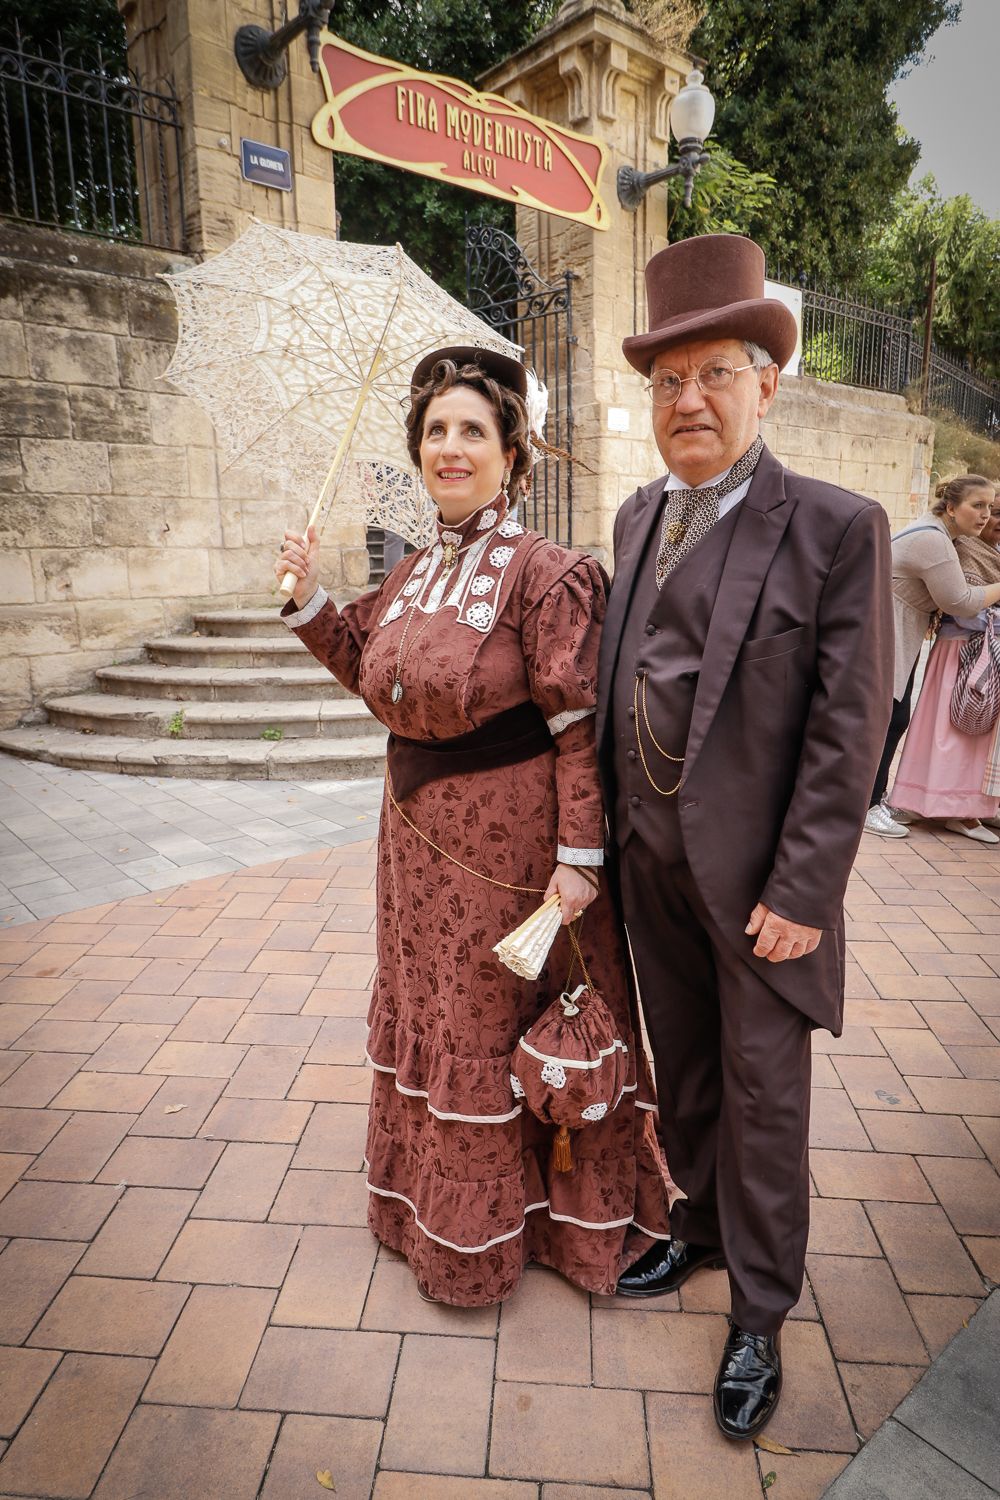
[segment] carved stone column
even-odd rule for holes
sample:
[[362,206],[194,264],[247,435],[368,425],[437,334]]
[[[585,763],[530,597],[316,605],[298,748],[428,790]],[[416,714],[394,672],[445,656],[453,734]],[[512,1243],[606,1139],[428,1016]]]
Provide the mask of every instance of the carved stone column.
[[567,0],[552,22],[526,47],[480,79],[480,87],[504,95],[545,118],[602,139],[610,149],[601,191],[610,212],[610,228],[597,230],[532,209],[517,209],[517,239],[542,276],[548,280],[570,268],[578,277],[573,290],[573,324],[577,342],[573,352],[573,451],[592,472],[577,467],[574,477],[574,543],[609,559],[614,515],[627,494],[663,470],[650,434],[649,407],[640,378],[623,362],[621,338],[645,327],[644,263],[666,243],[666,185],[652,189],[636,213],[620,208],[614,186],[619,166],[627,164],[646,172],[666,164],[669,103],[682,85],[692,60],[678,52],[664,53],[616,0]]

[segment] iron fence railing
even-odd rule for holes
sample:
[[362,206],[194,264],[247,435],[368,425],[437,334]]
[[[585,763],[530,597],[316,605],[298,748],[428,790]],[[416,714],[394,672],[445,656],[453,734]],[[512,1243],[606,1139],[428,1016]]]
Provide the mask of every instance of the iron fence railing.
[[871,300],[855,299],[804,284],[804,278],[790,279],[776,277],[802,289],[802,372],[821,379],[893,393],[913,393],[927,409],[953,413],[969,426],[993,438],[1000,438],[1000,382],[980,376],[932,343],[929,371],[925,370],[923,316],[884,308]]
[[98,47],[91,66],[71,57],[59,38],[50,57],[26,51],[17,29],[0,44],[0,217],[170,249],[184,249],[185,229],[178,102],[170,86],[144,87],[141,78],[116,63],[108,65]]

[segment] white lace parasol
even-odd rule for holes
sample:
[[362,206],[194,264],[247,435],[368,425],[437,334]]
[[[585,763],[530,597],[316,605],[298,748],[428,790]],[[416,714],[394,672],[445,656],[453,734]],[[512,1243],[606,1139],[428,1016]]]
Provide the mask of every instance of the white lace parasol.
[[399,246],[378,247],[308,236],[255,221],[228,249],[190,270],[165,276],[177,301],[180,326],[177,347],[165,375],[175,387],[196,399],[210,416],[226,458],[248,462],[268,478],[316,497],[318,522],[335,497],[339,515],[387,527],[421,546],[433,525],[433,507],[406,453],[405,417],[411,371],[423,354],[453,343],[489,348],[519,359],[520,349],[494,331],[424,274]]

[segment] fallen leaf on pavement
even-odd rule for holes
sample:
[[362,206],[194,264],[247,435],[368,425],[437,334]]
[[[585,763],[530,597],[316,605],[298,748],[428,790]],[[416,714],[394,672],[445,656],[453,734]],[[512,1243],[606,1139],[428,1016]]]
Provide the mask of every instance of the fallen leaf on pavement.
[[757,1448],[772,1454],[787,1456],[795,1456],[792,1450],[770,1439],[766,1437],[759,1437],[754,1440]]
[[173,1114],[181,1111],[187,1107],[186,1104],[181,1103],[164,1107],[164,1114]]
[[777,1476],[775,1471],[770,1471],[763,1477],[762,1484],[764,1489],[766,1490],[772,1487],[776,1482]]
[[316,1471],[316,1479],[321,1486],[330,1491],[335,1491],[336,1487],[333,1480],[331,1470],[324,1470],[322,1471]]

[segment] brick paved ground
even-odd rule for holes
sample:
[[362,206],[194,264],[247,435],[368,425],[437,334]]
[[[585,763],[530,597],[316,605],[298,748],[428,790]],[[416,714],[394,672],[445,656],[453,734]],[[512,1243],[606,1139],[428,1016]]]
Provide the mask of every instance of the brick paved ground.
[[901,845],[865,840],[848,898],[852,955],[845,1036],[816,1035],[812,1231],[806,1293],[785,1333],[786,1395],[767,1436],[795,1451],[790,1457],[727,1444],[713,1429],[709,1395],[724,1331],[725,1275],[704,1274],[656,1305],[590,1298],[538,1269],[504,1308],[465,1312],[422,1304],[404,1262],[377,1247],[364,1226],[365,1012],[374,954],[372,846],[359,843],[6,929],[0,945],[0,1327],[0,1496],[173,1500],[295,1500],[322,1495],[315,1472],[330,1469],[339,1500],[701,1500],[757,1498],[769,1474],[777,1500],[816,1498],[892,1411],[1000,1275],[1000,858],[989,849],[923,829]]

